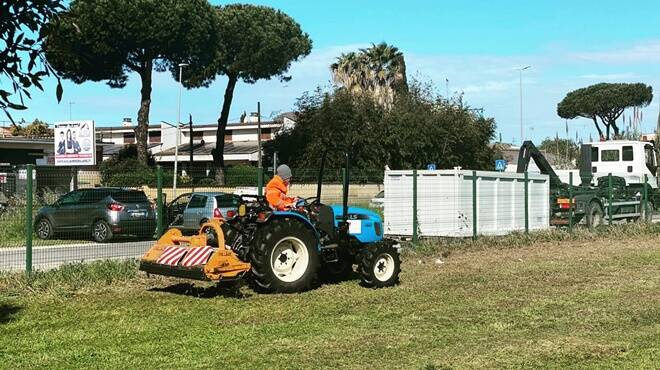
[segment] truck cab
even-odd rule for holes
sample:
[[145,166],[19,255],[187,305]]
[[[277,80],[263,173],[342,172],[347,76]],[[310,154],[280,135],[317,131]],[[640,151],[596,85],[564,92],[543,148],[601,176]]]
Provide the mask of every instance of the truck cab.
[[586,143],[590,146],[591,170],[594,179],[606,176],[610,174],[624,178],[627,185],[644,183],[644,175],[647,176],[649,185],[654,188],[658,188],[658,181],[656,177],[656,172],[658,165],[655,151],[652,143],[639,141],[632,141],[615,140],[611,141]]

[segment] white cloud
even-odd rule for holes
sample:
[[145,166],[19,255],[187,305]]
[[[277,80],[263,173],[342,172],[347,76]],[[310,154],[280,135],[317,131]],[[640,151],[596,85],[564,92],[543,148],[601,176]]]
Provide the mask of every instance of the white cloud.
[[487,81],[480,84],[476,84],[468,85],[458,90],[468,93],[476,93],[493,92],[497,92],[504,91],[516,88],[519,84],[519,80],[509,80],[505,81]]
[[613,48],[609,50],[572,53],[568,53],[567,57],[572,60],[602,63],[612,63],[616,64],[623,63],[655,63],[660,62],[660,40],[649,40],[651,41],[640,42],[628,47],[617,48]]
[[595,80],[622,80],[634,78],[638,75],[631,73],[611,73],[609,74],[585,74],[578,77],[582,79]]

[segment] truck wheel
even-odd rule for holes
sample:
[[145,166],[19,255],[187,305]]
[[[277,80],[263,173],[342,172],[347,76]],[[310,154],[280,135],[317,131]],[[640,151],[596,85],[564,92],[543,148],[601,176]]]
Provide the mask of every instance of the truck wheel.
[[305,291],[311,288],[316,279],[319,268],[319,257],[316,247],[317,243],[314,235],[302,222],[290,219],[275,220],[261,227],[256,238],[255,247],[250,250],[250,261],[252,265],[253,282],[257,290],[265,292],[276,292],[289,293]]
[[642,215],[639,217],[639,221],[645,222],[649,223],[652,222],[653,217],[654,207],[652,203],[648,202],[646,202],[646,207],[641,207],[641,209]]
[[366,246],[361,252],[358,268],[364,285],[377,288],[391,286],[398,284],[399,280],[400,266],[400,260],[398,250],[389,244],[381,242]]
[[587,227],[592,230],[604,224],[604,212],[602,206],[598,203],[594,201],[590,203],[587,209],[586,220]]
[[321,267],[321,273],[320,271],[321,280],[328,283],[334,283],[343,281],[348,279],[348,278],[353,271],[353,258],[345,249],[341,248],[338,250],[339,255],[339,259],[337,262],[323,263]]

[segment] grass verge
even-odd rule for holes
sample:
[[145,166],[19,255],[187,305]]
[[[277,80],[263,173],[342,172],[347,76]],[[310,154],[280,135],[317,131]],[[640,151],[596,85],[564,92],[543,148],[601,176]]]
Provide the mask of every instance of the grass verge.
[[[135,271],[135,262],[110,262],[69,266],[36,275],[31,285],[14,274],[0,277],[0,367],[17,368],[47,367],[62,368],[169,368],[222,366],[228,368],[492,368],[497,367],[654,368],[660,355],[660,251],[654,231],[646,229],[630,234],[590,234],[585,237],[533,234],[498,240],[481,239],[475,243],[428,245],[426,249],[406,252],[400,286],[376,290],[362,288],[355,279],[294,295],[258,295],[245,287],[220,289],[211,285],[163,278],[149,278]],[[441,251],[451,247],[451,254],[444,258]]]

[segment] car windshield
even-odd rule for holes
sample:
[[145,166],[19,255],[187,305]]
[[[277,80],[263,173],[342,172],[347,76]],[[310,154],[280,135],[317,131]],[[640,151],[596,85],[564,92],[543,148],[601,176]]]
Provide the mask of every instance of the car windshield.
[[144,192],[140,191],[121,191],[112,194],[112,197],[115,201],[125,203],[145,203],[149,202]]
[[384,191],[382,191],[378,193],[375,198],[384,198]]

